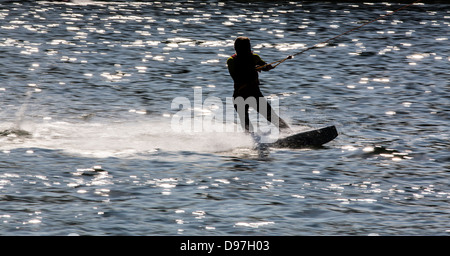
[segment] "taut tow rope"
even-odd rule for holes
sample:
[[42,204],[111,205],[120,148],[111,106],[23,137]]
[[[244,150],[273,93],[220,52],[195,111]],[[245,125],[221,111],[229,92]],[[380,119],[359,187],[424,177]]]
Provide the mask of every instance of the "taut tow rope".
[[318,43],[299,52],[289,56],[283,59],[257,67],[256,70],[260,70],[270,65],[274,65],[271,67],[274,68],[282,63],[287,60],[292,58],[305,52],[316,48],[320,48],[324,46],[331,41],[332,41],[344,35],[359,29],[367,25],[386,17],[394,14],[399,11],[415,4],[421,1],[422,0],[417,0],[409,4],[403,6],[391,12],[381,16],[377,18],[367,22],[359,26],[346,31],[336,36],[319,43]]

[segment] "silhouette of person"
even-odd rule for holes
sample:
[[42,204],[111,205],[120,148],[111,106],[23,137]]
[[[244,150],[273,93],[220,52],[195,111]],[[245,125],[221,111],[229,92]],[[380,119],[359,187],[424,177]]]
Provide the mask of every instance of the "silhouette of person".
[[260,90],[260,84],[257,67],[265,66],[259,70],[268,71],[274,68],[270,65],[266,65],[259,55],[252,52],[251,48],[250,39],[247,37],[238,37],[235,41],[234,46],[236,53],[227,59],[227,64],[229,72],[234,81],[234,86],[233,101],[235,110],[237,111],[242,125],[246,132],[252,132],[254,131],[249,119],[249,107],[253,108],[270,122],[280,129],[284,129],[289,128],[288,124],[276,114],[271,106],[264,97]]

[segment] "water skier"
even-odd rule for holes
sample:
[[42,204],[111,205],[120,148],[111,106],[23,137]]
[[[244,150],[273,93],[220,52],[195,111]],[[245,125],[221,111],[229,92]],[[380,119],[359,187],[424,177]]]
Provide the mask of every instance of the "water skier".
[[[258,76],[260,70],[267,71],[271,70],[273,67],[262,60],[260,56],[252,52],[251,48],[250,39],[247,37],[238,37],[235,41],[234,46],[236,53],[227,59],[227,64],[229,72],[234,81],[234,86],[233,101],[235,110],[237,111],[242,125],[246,132],[252,132],[254,131],[249,119],[249,107],[253,108],[270,122],[280,129],[288,129],[289,127],[287,123],[277,115],[262,94],[259,87],[260,83]],[[256,69],[263,66],[265,66],[259,70]]]

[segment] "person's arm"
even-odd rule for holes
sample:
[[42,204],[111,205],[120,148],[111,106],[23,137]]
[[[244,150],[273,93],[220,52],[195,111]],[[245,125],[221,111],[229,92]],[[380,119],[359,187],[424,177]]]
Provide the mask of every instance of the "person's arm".
[[272,65],[266,65],[267,63],[263,60],[262,59],[259,55],[255,54],[253,55],[255,59],[256,67],[258,67],[265,66],[259,70],[268,71],[272,69],[273,69]]
[[235,65],[233,57],[229,57],[231,58],[228,58],[227,63],[228,70],[230,74],[233,79],[235,78]]

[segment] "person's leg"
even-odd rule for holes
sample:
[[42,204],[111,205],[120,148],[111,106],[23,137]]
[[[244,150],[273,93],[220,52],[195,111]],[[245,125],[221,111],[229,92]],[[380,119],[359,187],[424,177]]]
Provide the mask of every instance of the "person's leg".
[[258,98],[257,105],[257,111],[262,115],[270,122],[280,129],[288,129],[290,128],[288,124],[280,117],[278,116],[266,99],[262,96]]
[[250,105],[248,103],[246,99],[244,101],[243,97],[235,97],[234,100],[234,107],[239,117],[241,125],[245,132],[249,132],[253,131],[253,128],[250,122],[249,113],[249,109]]

